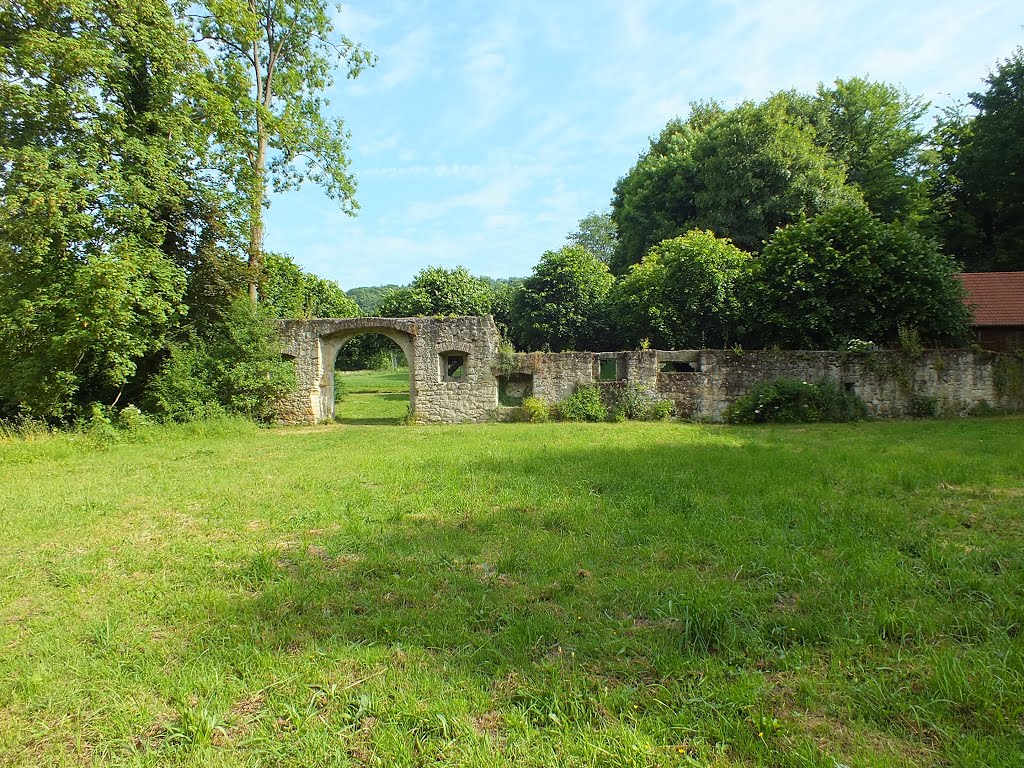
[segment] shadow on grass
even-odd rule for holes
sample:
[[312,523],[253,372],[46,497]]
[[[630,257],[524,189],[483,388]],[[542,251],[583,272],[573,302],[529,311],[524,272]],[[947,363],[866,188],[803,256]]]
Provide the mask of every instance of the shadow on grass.
[[[585,448],[551,445],[445,462],[441,472],[424,459],[419,484],[384,505],[337,519],[335,527],[296,531],[293,542],[234,564],[225,587],[239,599],[211,606],[204,645],[281,649],[362,645],[419,649],[444,669],[474,678],[518,677],[510,701],[531,697],[544,718],[578,697],[597,705],[587,691],[658,688],[659,707],[684,712],[699,695],[718,697],[716,707],[702,714],[727,731],[728,723],[748,722],[787,673],[794,649],[827,677],[831,658],[871,656],[872,674],[853,684],[838,670],[840,708],[896,733],[921,710],[942,730],[1012,737],[1014,728],[987,721],[983,707],[1010,705],[1024,695],[1024,682],[1007,677],[994,701],[950,700],[930,670],[929,656],[938,642],[963,646],[984,663],[941,672],[968,678],[998,661],[1024,598],[1024,582],[1009,583],[987,566],[993,553],[972,538],[973,551],[953,559],[944,552],[951,540],[960,553],[971,534],[959,528],[940,541],[920,525],[934,510],[924,491],[956,477],[956,458],[914,468],[915,446],[868,439],[855,446],[841,431],[817,430],[800,439],[790,431],[735,430],[709,433],[709,440],[629,447],[596,444]],[[543,683],[553,674],[565,684]]]

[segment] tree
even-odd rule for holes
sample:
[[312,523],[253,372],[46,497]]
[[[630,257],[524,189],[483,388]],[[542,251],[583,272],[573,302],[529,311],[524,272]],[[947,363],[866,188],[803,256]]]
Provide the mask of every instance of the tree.
[[350,215],[356,210],[354,177],[350,174],[347,147],[348,135],[341,120],[326,117],[329,101],[322,95],[333,83],[333,62],[341,62],[349,79],[376,62],[371,53],[345,36],[333,37],[334,27],[326,0],[203,0],[206,13],[189,16],[199,37],[214,49],[208,73],[221,105],[213,105],[208,117],[216,124],[224,151],[224,167],[235,182],[236,192],[245,198],[249,237],[250,297],[255,304],[262,267],[263,210],[267,203],[268,182],[277,192],[295,187],[308,180],[317,184]]
[[963,260],[968,269],[981,271],[1024,270],[1024,175],[1020,170],[1024,165],[1024,48],[1019,48],[986,79],[988,87],[984,92],[970,94],[970,105],[978,112],[973,118],[956,111],[948,111],[937,129],[937,142],[942,164],[932,186],[932,195],[936,205],[936,227],[948,250]]
[[489,287],[482,279],[474,277],[463,266],[450,270],[440,267],[428,267],[417,274],[410,286],[389,291],[382,300],[379,310],[383,317],[405,317],[435,315],[488,315],[491,310],[492,295]]
[[832,157],[845,167],[847,183],[857,187],[871,211],[885,221],[905,221],[913,223],[921,219],[928,207],[924,175],[925,165],[923,157],[928,137],[920,124],[930,105],[923,98],[910,96],[904,89],[888,84],[855,77],[847,80],[837,79],[832,87],[818,86],[816,108],[822,110],[824,118],[818,141]]
[[646,340],[655,347],[664,349],[724,347],[736,342],[741,309],[734,286],[752,258],[727,240],[717,238],[709,231],[693,230],[684,236],[664,241],[656,246],[613,287],[609,301],[617,325],[625,334],[624,342],[631,347]]
[[268,252],[265,257],[264,283],[261,288],[263,313],[269,316],[283,318],[333,317],[337,318],[354,317],[360,314],[358,305],[346,295],[337,283],[306,272],[287,256]]
[[747,319],[747,342],[763,346],[775,344],[794,349],[836,349],[851,338],[890,344],[898,340],[900,328],[914,328],[926,343],[957,344],[966,338],[970,314],[964,303],[965,293],[954,261],[940,252],[934,243],[905,224],[882,222],[862,206],[842,206],[778,231],[755,261],[740,288]]
[[751,252],[757,252],[776,229],[843,202],[858,199],[858,191],[845,185],[844,166],[819,145],[816,111],[810,98],[783,92],[760,104],[747,102],[728,112],[713,104],[693,104],[688,121],[671,120],[634,167],[616,184],[612,216],[619,232],[614,268],[620,274],[643,257],[650,247],[693,229],[708,229]]
[[760,105],[744,104],[729,112],[710,126],[695,146],[693,156],[697,171],[697,183],[694,197],[697,214],[690,228],[710,229],[720,236],[732,239],[740,248],[757,253],[776,229],[801,220],[843,202],[858,200],[858,192],[845,185],[844,167],[816,143],[817,131],[800,110],[806,106],[795,101],[787,94],[780,94]]
[[281,358],[279,332],[262,312],[240,292],[227,306],[220,323],[200,328],[183,340],[171,344],[163,365],[147,390],[147,407],[168,420],[188,421],[226,413],[235,414],[260,421],[269,421],[274,417],[276,401],[295,387],[295,366]]
[[402,287],[394,284],[386,284],[388,285],[359,287],[347,289],[346,293],[359,307],[361,316],[376,316],[381,302],[388,291]]
[[0,411],[62,418],[86,395],[117,401],[143,358],[161,349],[184,313],[189,239],[203,235],[202,216],[196,230],[173,232],[185,204],[201,197],[204,180],[192,170],[206,143],[206,130],[191,109],[198,82],[198,55],[162,0],[128,3],[88,1],[72,4],[22,0],[0,6],[0,104],[0,285]]
[[556,251],[546,251],[530,276],[525,279],[516,299],[512,332],[515,343],[525,349],[549,349],[553,351],[597,349],[607,342],[607,337],[601,333],[604,318],[605,300],[614,280],[607,266],[582,246],[566,246]]
[[579,221],[578,228],[567,237],[568,244],[583,247],[605,264],[610,265],[613,260],[616,244],[616,229],[614,221],[610,213],[600,213],[592,212]]

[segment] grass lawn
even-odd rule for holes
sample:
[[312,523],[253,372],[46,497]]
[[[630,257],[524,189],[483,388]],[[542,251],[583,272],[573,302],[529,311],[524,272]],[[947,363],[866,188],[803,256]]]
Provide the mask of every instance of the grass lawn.
[[396,425],[403,423],[408,411],[410,382],[408,368],[389,371],[361,370],[360,371],[335,371],[335,421],[345,424],[373,424]]
[[264,430],[229,422],[142,431],[136,441],[105,445],[80,435],[0,442],[0,766],[336,766],[1021,766],[1024,756],[1024,418],[745,428],[656,423],[395,427],[352,425]]

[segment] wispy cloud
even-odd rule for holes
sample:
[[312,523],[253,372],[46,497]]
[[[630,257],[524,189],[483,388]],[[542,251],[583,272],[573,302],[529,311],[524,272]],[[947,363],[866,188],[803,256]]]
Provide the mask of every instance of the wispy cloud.
[[312,190],[276,201],[268,222],[268,246],[291,252],[304,266],[348,285],[406,281],[427,264],[464,264],[474,272],[498,276],[527,274],[544,250],[558,247],[582,215],[606,207],[614,184],[671,116],[687,114],[690,101],[714,98],[729,106],[787,88],[813,89],[817,82],[858,75],[890,81],[931,99],[979,88],[987,70],[1019,44],[1024,13],[1013,0],[982,0],[965,7],[960,0],[865,0],[859,4],[817,0],[715,0],[681,3],[676,0],[594,0],[588,4],[531,0],[494,4],[416,0],[351,0],[338,18],[337,28],[379,53],[380,65],[354,82],[340,81],[333,97],[352,132],[353,166],[360,181],[361,216],[353,221],[332,210],[314,213],[321,201]]

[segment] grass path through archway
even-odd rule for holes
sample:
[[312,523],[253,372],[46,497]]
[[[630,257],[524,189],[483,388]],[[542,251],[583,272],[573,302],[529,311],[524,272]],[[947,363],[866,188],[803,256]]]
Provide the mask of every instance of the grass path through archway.
[[335,420],[340,423],[370,425],[402,425],[408,411],[409,397],[409,372],[407,367],[383,371],[373,370],[335,371]]

